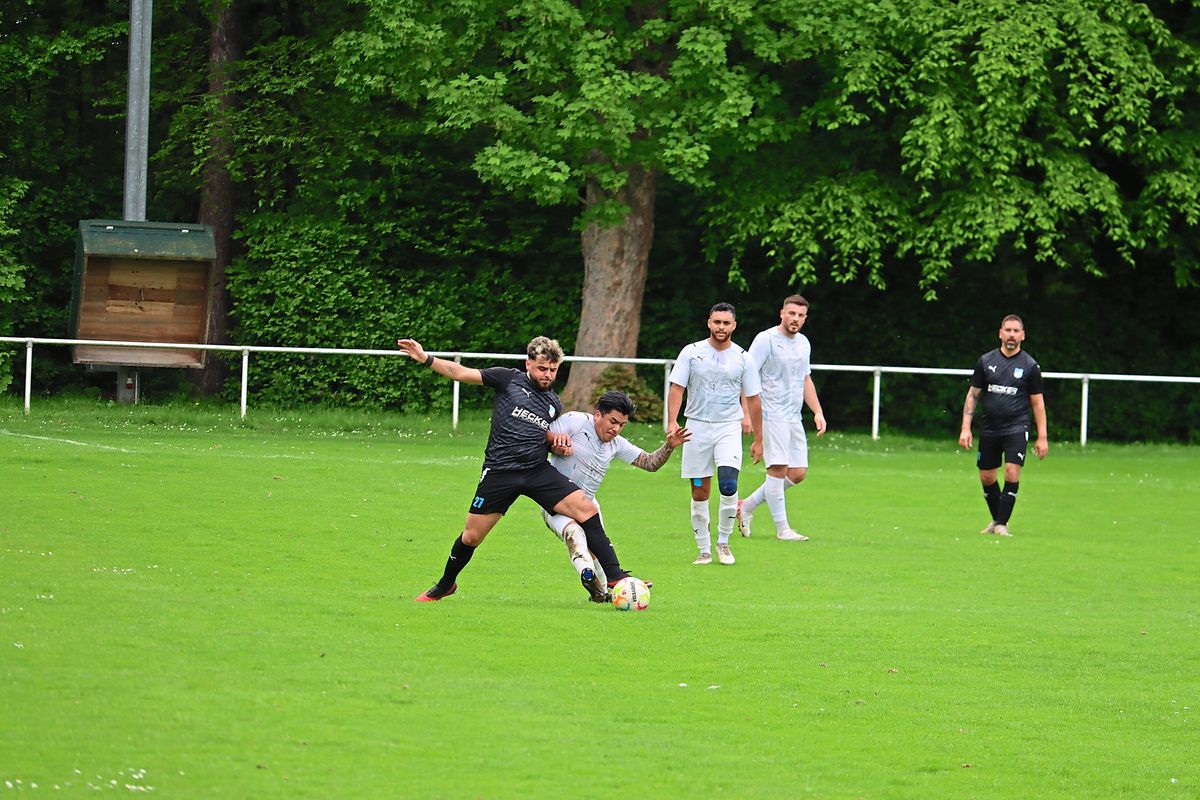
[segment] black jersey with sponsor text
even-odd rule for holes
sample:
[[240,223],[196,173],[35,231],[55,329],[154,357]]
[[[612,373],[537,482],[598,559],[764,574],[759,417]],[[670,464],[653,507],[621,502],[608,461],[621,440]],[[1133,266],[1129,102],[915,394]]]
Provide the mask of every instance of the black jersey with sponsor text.
[[529,378],[525,372],[508,367],[491,367],[480,370],[483,383],[495,390],[490,433],[485,452],[484,467],[497,470],[512,470],[527,469],[546,462],[548,450],[546,440],[546,433],[550,425],[562,412],[562,405],[554,390],[541,390]]
[[981,356],[975,367],[969,384],[982,390],[980,399],[983,416],[981,434],[987,436],[999,436],[1027,431],[1030,424],[1030,395],[1044,394],[1043,378],[1038,363],[1023,350],[1010,357],[997,348]]

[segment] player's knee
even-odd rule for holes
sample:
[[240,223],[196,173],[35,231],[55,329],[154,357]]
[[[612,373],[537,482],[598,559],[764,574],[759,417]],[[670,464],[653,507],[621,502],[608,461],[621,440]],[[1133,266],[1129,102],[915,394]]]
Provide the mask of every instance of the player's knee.
[[738,479],[739,471],[734,467],[718,467],[718,487],[721,494],[727,496],[736,496],[738,489]]
[[807,476],[807,468],[796,468],[788,470],[787,475],[788,480],[790,480],[793,485],[801,483]]

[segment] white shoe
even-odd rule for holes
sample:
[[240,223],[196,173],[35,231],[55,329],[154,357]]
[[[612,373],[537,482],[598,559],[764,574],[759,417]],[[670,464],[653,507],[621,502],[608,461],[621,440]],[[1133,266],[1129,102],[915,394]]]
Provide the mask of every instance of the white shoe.
[[718,543],[716,547],[719,563],[723,565],[732,565],[736,563],[736,560],[733,555],[728,544],[722,544]]
[[707,565],[712,563],[712,557],[710,553],[706,552],[702,552],[692,563],[695,565]]
[[981,534],[994,534],[997,526],[996,522],[992,520],[985,528],[980,531]]
[[748,515],[744,517],[742,509],[743,501],[739,499],[737,507],[736,520],[740,532],[743,537],[751,537],[751,532],[750,519]]
[[801,534],[790,528],[778,533],[776,539],[784,541],[809,541],[809,537]]
[[1008,537],[1012,535],[1005,524],[996,523],[994,527],[993,531],[994,535]]

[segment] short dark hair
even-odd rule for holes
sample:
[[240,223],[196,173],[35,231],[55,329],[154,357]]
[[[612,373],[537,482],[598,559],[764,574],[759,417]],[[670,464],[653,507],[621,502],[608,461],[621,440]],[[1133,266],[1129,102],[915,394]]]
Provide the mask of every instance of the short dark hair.
[[785,306],[791,304],[799,305],[805,307],[809,307],[809,300],[798,294],[794,294],[785,298],[782,305]]
[[709,317],[714,313],[721,312],[728,312],[736,318],[736,311],[734,306],[727,302],[721,302],[714,305],[710,310]]
[[623,392],[617,391],[609,391],[602,395],[598,400],[596,406],[601,413],[605,413],[611,411],[618,411],[628,417],[632,417],[636,409],[636,407],[631,398]]
[[1021,325],[1021,329],[1024,330],[1025,326],[1023,320],[1017,315],[1013,314],[1009,314],[1003,318],[1002,322],[1000,327],[1003,328],[1005,323],[1012,321],[1016,321]]

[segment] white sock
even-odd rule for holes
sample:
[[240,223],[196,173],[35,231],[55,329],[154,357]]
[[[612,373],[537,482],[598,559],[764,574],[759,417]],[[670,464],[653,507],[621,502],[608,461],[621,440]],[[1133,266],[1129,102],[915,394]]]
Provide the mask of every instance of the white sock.
[[564,530],[564,536],[568,541],[566,542],[568,550],[571,556],[572,564],[581,576],[585,568],[596,568],[586,542],[586,536],[581,527],[576,524],[571,524]]
[[775,477],[768,475],[764,484],[767,504],[778,533],[789,529],[784,495],[786,478],[780,477]]
[[753,493],[742,501],[742,508],[743,518],[746,519],[753,515],[754,511],[759,505],[765,501],[765,492],[766,482],[760,485]]
[[736,521],[737,503],[738,497],[734,495],[720,495],[719,504],[718,533],[718,544],[728,544],[732,532]]
[[602,584],[607,584],[608,582],[607,576],[599,562],[595,560],[594,554],[588,551],[589,558],[591,558],[594,571],[595,571]]
[[799,482],[794,481],[785,476],[784,481],[785,481],[784,488],[785,492],[799,485]]
[[697,545],[700,553],[711,553],[711,538],[709,528],[710,522],[708,501],[691,500],[691,519]]

